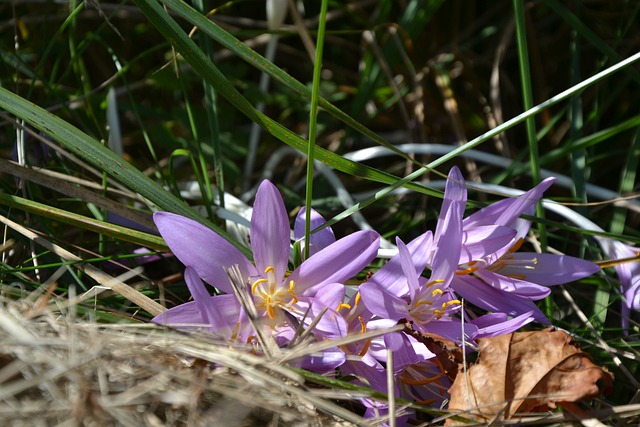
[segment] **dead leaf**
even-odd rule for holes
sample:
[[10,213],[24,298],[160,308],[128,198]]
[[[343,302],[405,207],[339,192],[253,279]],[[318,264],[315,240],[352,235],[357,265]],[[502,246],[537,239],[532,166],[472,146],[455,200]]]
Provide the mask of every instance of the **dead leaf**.
[[463,360],[462,351],[458,345],[452,341],[436,334],[424,333],[414,330],[412,322],[407,322],[403,320],[399,324],[404,323],[404,332],[425,345],[429,351],[433,353],[440,363],[445,373],[452,383],[455,379]]
[[[550,329],[542,331],[515,333],[478,340],[480,356],[477,363],[469,368],[466,372],[460,371],[449,391],[451,396],[449,410],[467,418],[482,422],[501,419],[507,419],[518,413],[540,412],[555,408],[563,402],[575,402],[596,397],[600,392],[596,382],[601,381],[606,393],[612,388],[613,376],[606,368],[595,365],[587,354],[582,351],[566,332]],[[448,420],[448,425],[457,424],[451,420]]]

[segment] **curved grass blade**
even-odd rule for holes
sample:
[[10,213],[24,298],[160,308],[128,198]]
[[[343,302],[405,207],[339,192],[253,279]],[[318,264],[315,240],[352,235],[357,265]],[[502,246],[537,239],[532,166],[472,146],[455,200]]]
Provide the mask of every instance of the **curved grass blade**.
[[92,165],[104,171],[127,187],[149,200],[161,209],[173,212],[198,221],[212,229],[233,244],[247,256],[251,257],[250,251],[230,237],[227,232],[204,218],[192,209],[184,202],[173,195],[107,148],[91,137],[60,118],[0,86],[0,107],[26,122],[46,134],[72,152]]
[[[257,68],[299,95],[310,100],[312,96],[312,92],[308,87],[291,76],[241,41],[195,10],[185,2],[178,0],[160,0],[164,5],[206,34],[237,55],[249,64]],[[349,126],[377,143],[390,149],[407,161],[417,164],[416,160],[411,158],[391,144],[324,98],[319,97],[318,105],[329,113]]]
[[0,204],[4,205],[28,212],[57,221],[65,223],[78,228],[88,230],[142,246],[165,252],[169,252],[169,248],[161,237],[98,220],[44,204],[36,202],[16,196],[0,193]]
[[[306,152],[307,146],[307,141],[256,109],[233,85],[211,61],[197,45],[159,4],[152,0],[133,0],[157,29],[192,66],[197,73],[214,87],[216,91],[250,119],[261,126],[272,135],[288,145],[302,152]],[[355,163],[320,147],[315,147],[315,159],[333,168],[352,175],[378,182],[389,184],[396,184],[401,179],[393,175],[368,166]],[[436,195],[439,194],[427,188],[404,180],[403,185],[411,189],[424,194]]]

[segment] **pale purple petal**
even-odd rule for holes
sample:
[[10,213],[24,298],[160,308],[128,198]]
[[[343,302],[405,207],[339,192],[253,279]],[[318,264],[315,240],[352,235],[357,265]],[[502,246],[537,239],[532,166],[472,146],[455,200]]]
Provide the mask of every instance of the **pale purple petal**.
[[509,277],[502,274],[502,270],[499,274],[486,270],[478,270],[475,274],[488,284],[496,288],[509,293],[515,296],[531,300],[539,300],[548,296],[552,292],[549,288],[529,281],[521,280]]
[[493,313],[485,315],[473,320],[472,323],[478,327],[478,334],[476,338],[492,337],[513,332],[525,325],[535,320],[533,316],[533,312],[530,311],[507,321],[507,315],[503,313]]
[[361,357],[355,360],[349,358],[340,370],[343,375],[353,375],[360,379],[364,383],[374,390],[381,392],[386,393],[387,389],[386,374],[386,370],[377,360],[367,353]]
[[321,352],[309,354],[297,359],[292,360],[288,363],[293,367],[297,367],[317,373],[326,373],[334,370],[345,362],[346,358],[345,353],[337,347],[334,347]]
[[184,274],[185,281],[190,292],[200,312],[202,320],[207,324],[211,326],[211,317],[209,314],[210,309],[209,304],[211,296],[207,291],[202,281],[193,267],[186,267]]
[[330,283],[322,286],[313,296],[314,299],[321,301],[323,305],[327,306],[335,310],[337,310],[340,305],[344,300],[345,292],[345,285],[341,283]]
[[401,267],[408,286],[410,299],[413,299],[418,291],[418,274],[416,270],[408,248],[400,238],[396,237],[396,244],[398,248]]
[[[409,294],[406,279],[400,264],[400,257],[395,255],[368,280],[374,282],[380,285],[392,294],[401,297]],[[431,231],[427,231],[407,244],[412,259],[414,263],[416,274],[421,274],[429,260],[432,248],[433,236]]]
[[393,354],[393,365],[394,373],[397,373],[403,370],[410,365],[417,363],[423,360],[414,350],[413,346],[411,344],[407,335],[401,332],[391,332],[384,335],[384,342],[387,349],[391,350]]
[[286,273],[289,254],[290,240],[290,230],[287,212],[278,189],[269,180],[264,180],[258,189],[254,203],[250,229],[251,246],[253,251],[255,264],[261,275],[269,266],[274,268],[276,281],[281,281]]
[[335,307],[329,307],[319,300],[314,298],[305,298],[296,304],[297,309],[294,315],[301,320],[305,312],[309,312],[304,320],[305,327],[308,327],[312,321],[322,314],[319,320],[314,327],[313,332],[326,338],[331,339],[338,339],[347,335],[348,331],[348,324],[342,315],[335,311]]
[[[309,243],[310,255],[313,255],[336,241],[336,239],[331,227],[326,227],[315,233],[311,234]],[[301,242],[301,248],[304,253],[305,218],[306,220],[306,208],[302,207],[296,217],[294,224],[294,240]],[[310,226],[311,231],[327,222],[319,213],[313,209],[311,209]],[[303,260],[308,257],[303,256]]]
[[496,226],[482,226],[464,230],[462,236],[462,249],[459,264],[466,264],[472,261],[484,259],[486,257],[497,252],[503,248],[508,247],[512,242],[516,235],[516,230],[510,227]]
[[507,226],[511,224],[521,215],[526,212],[532,212],[531,210],[542,196],[544,192],[551,186],[556,179],[551,177],[544,180],[534,188],[516,198],[503,199],[490,205],[471,215],[464,220],[463,224],[465,229],[478,226],[487,225],[500,225]]
[[[234,331],[240,337],[246,339],[249,335],[253,334],[253,330],[250,324],[246,318],[246,314],[236,296],[231,294],[225,294],[212,297],[209,303],[210,310],[209,313],[212,329],[228,340],[233,337]],[[241,323],[245,327],[240,327]]]
[[446,184],[443,201],[436,228],[434,235],[434,240],[437,245],[441,237],[445,232],[448,223],[445,217],[450,216],[452,207],[455,211],[455,216],[461,218],[466,206],[467,192],[464,179],[458,167],[454,166],[450,170]]
[[202,318],[200,309],[194,300],[177,306],[155,316],[151,321],[158,324],[167,325],[176,325],[191,324],[203,326],[206,325]]
[[449,320],[434,320],[423,325],[426,332],[438,335],[449,340],[459,343],[463,341],[469,341],[475,339],[478,333],[478,329],[477,326],[469,323],[463,323],[457,319],[453,319]]
[[383,319],[390,319],[396,321],[409,317],[407,302],[396,296],[388,292],[377,284],[370,282],[362,284],[359,289],[362,301],[369,311]]
[[629,287],[624,293],[624,296],[626,300],[627,305],[633,310],[640,310],[640,277],[635,276]]
[[204,281],[225,292],[232,293],[232,288],[224,268],[228,268],[234,265],[238,265],[243,277],[256,276],[256,269],[239,250],[226,240],[210,229],[195,221],[169,212],[156,212],[153,216],[154,221],[165,241],[175,255],[185,266],[192,267]]
[[379,245],[379,235],[373,231],[365,230],[353,233],[339,240],[306,260],[289,276],[287,280],[293,280],[296,284],[296,289],[299,295],[313,295],[324,285],[328,283],[342,283],[357,274],[373,260],[377,253]]
[[548,324],[550,323],[546,317],[532,301],[519,298],[491,286],[476,278],[468,276],[456,276],[452,281],[451,286],[455,292],[466,300],[483,309],[494,312],[504,312],[513,318],[533,310],[533,317],[539,322],[543,324]]
[[[232,332],[240,316],[241,307],[234,295],[219,295],[212,297],[208,297],[205,311],[209,317],[209,321],[202,320],[202,310],[196,301],[187,302],[172,308],[154,317],[152,322],[185,329],[207,326],[223,339],[227,340],[231,338]],[[184,326],[190,324],[195,326]]]
[[439,219],[438,225],[442,225],[442,233],[439,239],[434,239],[435,249],[431,267],[432,269],[431,280],[443,280],[442,286],[447,286],[453,277],[457,269],[461,251],[462,227],[461,219],[462,221],[463,208],[458,204],[452,203],[443,218]]
[[[503,275],[513,275],[516,277],[523,275],[526,280],[535,283],[547,286],[562,284],[578,280],[596,273],[601,269],[598,265],[586,260],[569,256],[548,254],[530,253],[521,252],[510,255],[505,267],[502,267],[498,272]],[[523,269],[520,265],[528,265],[533,263],[532,268]],[[534,263],[529,262],[534,259]]]

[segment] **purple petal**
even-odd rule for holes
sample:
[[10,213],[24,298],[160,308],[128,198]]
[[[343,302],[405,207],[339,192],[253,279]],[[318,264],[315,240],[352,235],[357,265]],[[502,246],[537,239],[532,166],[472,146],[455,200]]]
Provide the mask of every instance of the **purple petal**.
[[517,279],[502,275],[502,270],[499,274],[484,270],[478,270],[475,274],[488,284],[496,288],[509,293],[515,296],[531,300],[539,300],[548,296],[552,292],[548,287],[527,281]]
[[545,191],[553,184],[556,178],[551,177],[544,180],[534,188],[516,198],[503,199],[490,205],[471,215],[464,220],[464,228],[467,229],[474,227],[485,225],[498,225],[507,226],[511,224],[521,215],[526,212],[531,212],[531,210],[542,196]]
[[237,263],[244,277],[255,276],[256,272],[255,268],[239,250],[226,240],[208,228],[193,220],[167,212],[156,212],[153,217],[155,223],[163,237],[173,253],[185,266],[193,268],[204,281],[225,292],[232,293],[232,288],[224,268],[228,268]]
[[205,323],[202,318],[200,309],[194,301],[192,301],[177,306],[155,316],[151,321],[158,324],[165,325],[194,324],[203,326]]
[[425,330],[429,333],[435,334],[455,342],[460,343],[463,341],[469,341],[475,339],[478,333],[478,329],[477,326],[469,323],[464,324],[456,318],[451,320],[435,320],[423,325]]
[[205,322],[202,317],[202,311],[197,302],[193,301],[176,306],[153,318],[152,322],[169,325],[169,326],[176,325],[183,329],[187,328],[183,324],[205,325],[210,326],[212,330],[222,338],[227,340],[231,338],[233,328],[235,327],[240,315],[240,305],[234,295],[219,295],[209,298],[206,304],[206,312],[209,317],[209,322]]
[[211,317],[209,313],[210,308],[209,303],[211,299],[211,295],[207,291],[203,283],[195,270],[191,267],[186,267],[184,275],[187,286],[200,312],[202,320],[207,324],[211,325]]
[[322,314],[322,316],[315,326],[313,332],[325,338],[332,339],[338,339],[347,335],[348,331],[348,325],[344,317],[337,312],[334,307],[330,307],[324,304],[324,302],[314,298],[306,298],[299,301],[296,305],[296,313],[293,314],[301,320],[305,312],[308,312],[307,316],[304,320],[305,327],[308,327],[312,321]]
[[[600,270],[599,266],[589,261],[568,256],[560,255],[532,253],[513,253],[508,259],[506,265],[499,270],[500,274],[505,275],[524,276],[525,280],[542,285],[548,286],[562,284],[578,280],[596,273]],[[529,265],[533,259],[533,269],[523,269],[521,265]]]
[[455,217],[459,216],[461,218],[466,206],[467,194],[466,187],[464,183],[464,179],[458,168],[455,166],[450,170],[446,184],[443,201],[436,228],[434,235],[434,240],[437,244],[445,232],[446,228],[449,224],[445,218],[455,213]]
[[498,226],[482,226],[464,230],[462,236],[462,249],[459,264],[465,264],[475,260],[480,260],[499,251],[504,248],[508,248],[516,235],[516,230],[510,227]]
[[355,360],[349,359],[341,368],[341,372],[345,375],[353,375],[357,377],[368,384],[368,386],[377,391],[387,393],[386,369],[374,358],[367,353],[363,356]]
[[353,233],[341,239],[307,259],[289,276],[287,280],[293,280],[300,295],[313,295],[326,283],[342,283],[357,274],[373,260],[377,253],[379,245],[379,235],[373,231],[365,230]]
[[[327,227],[315,233],[311,234],[309,243],[310,255],[312,255],[328,246],[336,241],[334,234],[331,227]],[[304,248],[305,223],[306,215],[306,208],[302,207],[296,217],[294,224],[294,240],[301,241],[301,248]],[[319,213],[313,209],[311,209],[310,226],[311,231],[327,222]],[[303,260],[308,257],[303,256]]]
[[413,346],[411,344],[407,335],[401,332],[392,332],[384,335],[384,342],[387,349],[391,350],[393,354],[393,369],[395,374],[403,370],[410,365],[417,363],[423,360],[414,350]]
[[502,313],[494,313],[483,316],[473,320],[472,323],[478,326],[478,336],[475,338],[492,337],[513,332],[534,320],[533,313],[532,311],[525,313],[510,320],[506,320],[506,314]]
[[289,362],[292,366],[318,373],[326,373],[334,370],[345,362],[346,358],[344,352],[338,348],[334,347],[318,353],[313,353],[297,359],[295,359]]
[[341,283],[330,283],[322,286],[313,296],[313,298],[322,302],[322,304],[332,309],[337,310],[340,305],[344,300],[345,292],[345,285]]
[[[393,257],[368,280],[371,282],[375,282],[387,290],[391,294],[401,297],[409,294],[405,275],[400,264],[400,257],[397,255]],[[408,248],[415,266],[416,274],[421,274],[429,260],[433,238],[431,231],[428,231],[408,243],[407,248]]]
[[549,320],[545,316],[532,301],[519,298],[508,293],[493,287],[476,278],[468,276],[456,276],[452,281],[451,286],[455,292],[469,302],[485,310],[495,312],[505,312],[510,316],[515,317],[533,310],[533,317],[539,322],[543,324],[550,324]]
[[281,281],[286,271],[288,262],[290,238],[290,232],[288,216],[281,196],[277,188],[269,180],[264,180],[258,189],[254,203],[250,229],[250,238],[256,266],[260,274],[263,274],[268,267],[274,267],[276,281]]
[[451,203],[444,215],[438,221],[438,225],[441,229],[441,233],[439,237],[434,237],[435,249],[431,267],[432,269],[431,280],[443,280],[442,287],[446,286],[451,280],[457,269],[460,258],[461,250],[462,228],[462,216],[464,209],[463,204],[455,203]]
[[401,239],[397,237],[396,242],[399,252],[398,254],[403,274],[406,279],[409,291],[410,298],[413,299],[415,295],[418,290],[418,273],[417,273],[410,253],[407,247]]
[[369,311],[383,319],[390,319],[396,321],[409,317],[407,302],[388,292],[377,284],[372,282],[362,283],[359,289],[362,301]]

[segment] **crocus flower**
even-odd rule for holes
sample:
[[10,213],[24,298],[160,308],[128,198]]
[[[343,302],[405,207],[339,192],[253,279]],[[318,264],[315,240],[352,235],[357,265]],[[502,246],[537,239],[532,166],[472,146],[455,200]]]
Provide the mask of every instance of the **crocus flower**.
[[[459,307],[460,302],[454,299],[448,289],[457,269],[461,251],[462,227],[462,217],[466,202],[466,189],[462,183],[462,176],[455,166],[449,174],[442,207],[433,239],[430,232],[424,233],[422,247],[414,249],[414,253],[433,255],[432,261],[420,254],[414,259],[410,250],[400,239],[396,239],[399,252],[397,256],[401,275],[396,264],[389,263],[384,275],[374,276],[359,288],[364,303],[371,312],[380,318],[398,321],[404,319],[413,323],[417,330],[425,331],[425,325],[432,321],[441,319],[447,314]],[[432,274],[428,281],[419,275],[430,260]],[[390,269],[392,274],[387,274]]]
[[[620,289],[623,296],[624,296],[621,313],[623,330],[627,335],[629,328],[629,321],[631,310],[640,311],[640,262],[635,262],[623,262],[615,264],[614,266],[620,282]],[[607,255],[613,259],[617,259],[622,260],[639,256],[640,254],[640,248],[629,246],[619,241],[599,236],[594,237],[600,244]]]
[[[380,238],[374,231],[362,231],[354,233],[337,241],[311,256],[290,274],[286,274],[290,248],[290,231],[288,217],[281,196],[273,184],[265,179],[256,194],[250,229],[251,243],[255,264],[251,263],[239,250],[207,227],[187,218],[167,212],[154,213],[154,220],[161,234],[177,258],[187,267],[184,278],[195,301],[172,308],[152,320],[156,322],[170,324],[178,322],[204,323],[227,338],[241,341],[250,339],[252,333],[246,321],[246,314],[234,294],[227,270],[236,266],[242,285],[251,296],[265,327],[280,335],[282,344],[292,337],[293,329],[284,311],[301,320],[306,313],[316,313],[325,308],[338,309],[344,297],[344,281],[361,271],[376,255]],[[338,317],[329,315],[320,320],[317,329],[328,334],[340,335],[340,322]],[[210,297],[202,281],[227,294]],[[305,321],[310,322],[311,318],[307,316]]]
[[[310,255],[312,255],[328,246],[336,241],[334,233],[330,227],[326,227],[321,230],[310,235],[309,248]],[[302,207],[298,213],[295,220],[293,233],[295,242],[299,242],[302,253],[304,250],[304,241],[306,218],[306,208]],[[310,221],[310,230],[314,230],[322,225],[327,221],[315,210],[311,208]],[[303,254],[303,258],[307,257]]]
[[492,225],[511,227],[516,231],[515,236],[506,244],[482,258],[472,260],[461,266],[452,282],[451,287],[466,300],[486,310],[505,313],[511,316],[518,316],[531,310],[535,319],[543,323],[548,323],[546,317],[532,301],[547,297],[550,292],[549,286],[567,283],[593,274],[600,269],[596,264],[578,258],[548,254],[517,252],[531,225],[530,221],[519,218],[523,214],[533,214],[536,202],[541,198],[543,193],[556,179],[548,178],[532,189],[516,198],[502,200],[492,204],[471,215],[463,221],[463,228],[467,230]]

